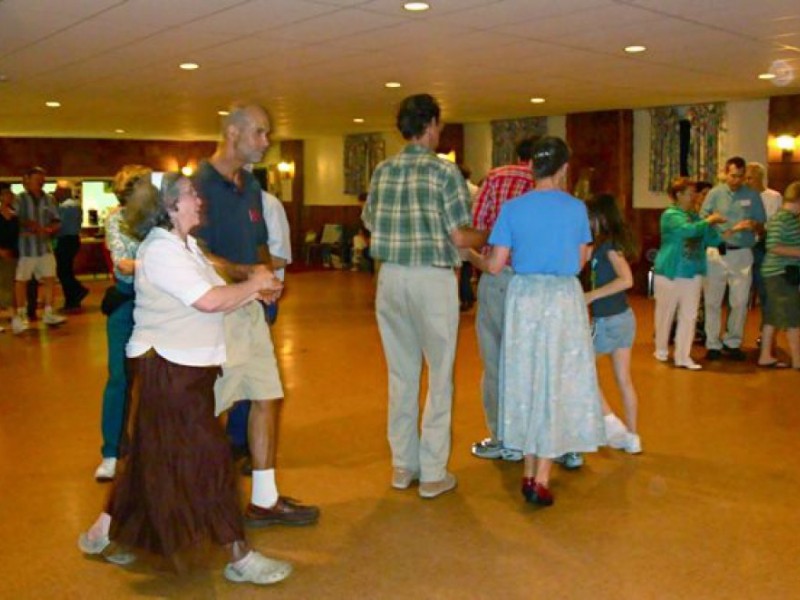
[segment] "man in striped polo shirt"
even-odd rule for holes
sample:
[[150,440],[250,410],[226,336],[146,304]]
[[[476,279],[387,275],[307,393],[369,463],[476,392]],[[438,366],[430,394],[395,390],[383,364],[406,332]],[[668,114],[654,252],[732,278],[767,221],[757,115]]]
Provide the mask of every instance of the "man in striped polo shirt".
[[60,221],[55,202],[51,196],[44,192],[45,172],[42,167],[32,167],[23,176],[24,191],[17,198],[20,227],[19,248],[19,257],[15,278],[15,293],[17,305],[17,314],[12,321],[12,328],[15,334],[21,333],[29,328],[26,307],[26,288],[28,282],[34,275],[43,287],[45,305],[43,319],[44,324],[52,326],[62,324],[67,319],[54,313],[53,308],[56,265],[52,250],[52,238],[59,229]]

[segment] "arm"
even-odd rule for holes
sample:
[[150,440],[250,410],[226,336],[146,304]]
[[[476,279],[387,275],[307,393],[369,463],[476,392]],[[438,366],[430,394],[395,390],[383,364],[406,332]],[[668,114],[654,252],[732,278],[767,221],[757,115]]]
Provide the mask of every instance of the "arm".
[[494,275],[500,272],[506,266],[510,253],[510,248],[504,246],[494,245],[489,255],[485,256],[481,254],[474,249],[469,249],[468,254],[466,257],[476,268]]
[[776,245],[769,249],[769,253],[775,254],[779,256],[782,256],[794,258],[800,258],[800,247],[796,246]]
[[450,232],[450,240],[459,248],[477,248],[484,245],[488,236],[487,231],[480,231],[468,226],[461,226]]
[[245,281],[228,285],[221,285],[215,286],[210,289],[191,305],[201,312],[229,312],[258,298],[262,292],[278,292],[282,286],[275,276],[271,272],[264,270],[257,270]]
[[608,257],[616,275],[616,278],[608,283],[598,288],[585,293],[586,304],[590,304],[596,300],[630,289],[633,285],[633,276],[629,264],[623,255],[619,252],[615,250],[608,250]]
[[108,218],[105,243],[110,253],[112,262],[115,268],[122,274],[128,276],[133,274],[135,270],[136,264],[135,256],[131,256],[123,238],[123,234],[120,230],[120,216],[119,209]]
[[588,243],[580,245],[580,258],[579,271],[581,271],[584,267],[590,258],[592,254],[593,250],[593,245]]

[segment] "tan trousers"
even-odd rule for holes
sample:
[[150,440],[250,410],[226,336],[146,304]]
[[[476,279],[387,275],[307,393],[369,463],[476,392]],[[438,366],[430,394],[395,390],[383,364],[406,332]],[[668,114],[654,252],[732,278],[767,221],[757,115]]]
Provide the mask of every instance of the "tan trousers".
[[[376,303],[376,315],[388,368],[389,383],[388,432],[393,466],[419,472],[422,482],[439,481],[445,477],[451,442],[451,418],[453,387],[453,372],[459,319],[457,283],[453,270],[433,267],[408,267],[385,262],[379,273]],[[420,429],[418,428],[420,380],[423,358],[428,366],[428,387]]]
[[[706,348],[720,350],[723,343],[730,348],[741,348],[750,292],[753,257],[751,249],[728,250],[725,256],[721,256],[716,248],[707,248],[707,274],[704,281]],[[728,299],[730,307],[727,322],[726,333],[720,338],[722,304],[726,286],[728,287]]]
[[659,275],[655,275],[655,349],[657,354],[661,356],[667,356],[670,331],[677,311],[677,324],[675,340],[674,362],[679,365],[688,364],[691,360],[690,354],[694,338],[696,321],[702,287],[702,277],[698,275],[693,278],[678,278],[672,279]]

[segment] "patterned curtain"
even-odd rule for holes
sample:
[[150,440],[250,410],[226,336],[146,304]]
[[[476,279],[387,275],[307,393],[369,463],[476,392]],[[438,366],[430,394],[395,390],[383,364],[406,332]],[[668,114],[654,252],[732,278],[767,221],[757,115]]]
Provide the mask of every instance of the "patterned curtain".
[[691,135],[689,147],[688,166],[690,176],[696,179],[708,181],[716,185],[718,173],[720,133],[725,129],[725,122],[726,112],[724,103],[715,103],[689,106],[686,112],[686,119],[691,123]]
[[660,107],[650,109],[651,123],[649,175],[649,190],[655,192],[665,192],[668,184],[675,177],[680,176],[680,116],[678,110],[674,107]]
[[371,176],[376,167],[385,157],[385,142],[382,134],[376,133],[346,135],[344,139],[344,194],[359,195],[368,191]]
[[530,117],[519,119],[491,121],[492,135],[492,166],[495,167],[510,164],[517,163],[516,148],[517,143],[527,137],[541,137],[547,133],[547,117]]

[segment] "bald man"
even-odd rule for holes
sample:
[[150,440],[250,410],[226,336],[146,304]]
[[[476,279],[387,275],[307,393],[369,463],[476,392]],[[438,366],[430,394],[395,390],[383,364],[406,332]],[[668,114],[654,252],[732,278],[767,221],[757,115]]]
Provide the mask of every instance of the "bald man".
[[[248,443],[253,467],[251,500],[245,511],[245,523],[255,527],[280,524],[297,526],[313,524],[318,520],[319,510],[279,495],[276,481],[275,468],[279,412],[284,394],[270,333],[261,303],[254,302],[225,316],[227,358],[215,388],[217,414],[227,411],[237,402],[252,401],[248,422]],[[222,138],[214,155],[200,164],[194,178],[194,184],[205,205],[207,221],[197,232],[212,260],[220,271],[231,280],[243,280],[252,270],[272,268],[267,244],[268,236],[262,211],[260,185],[244,165],[261,162],[269,145],[270,122],[267,113],[260,105],[234,105],[222,122]]]

